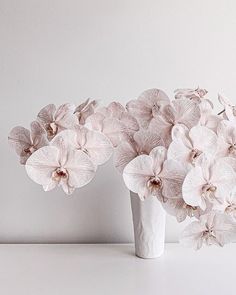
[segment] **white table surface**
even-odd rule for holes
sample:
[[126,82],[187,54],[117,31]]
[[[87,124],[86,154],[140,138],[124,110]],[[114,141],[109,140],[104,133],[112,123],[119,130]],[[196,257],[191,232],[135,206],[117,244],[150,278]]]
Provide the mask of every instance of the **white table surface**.
[[216,294],[229,295],[236,295],[236,244],[227,246],[223,249],[214,247],[205,248],[197,252],[184,248],[178,244],[167,244],[165,253],[161,258],[146,260],[135,257],[133,253],[133,245],[113,245],[109,244],[91,245],[64,244],[48,245],[9,245],[1,244],[0,249],[0,295],[88,295],[92,294],[101,295],[129,295],[170,294],[183,295],[188,294],[193,295],[197,294],[206,295]]

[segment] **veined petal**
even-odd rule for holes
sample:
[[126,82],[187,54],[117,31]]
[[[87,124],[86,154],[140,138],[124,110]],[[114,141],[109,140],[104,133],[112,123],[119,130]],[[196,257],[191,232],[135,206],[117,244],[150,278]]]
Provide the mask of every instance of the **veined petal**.
[[143,92],[138,98],[138,100],[143,101],[149,104],[149,106],[153,106],[153,104],[157,104],[160,106],[162,106],[166,104],[169,104],[170,101],[168,97],[165,92],[159,89],[153,88],[154,89],[149,89]]
[[103,122],[105,118],[105,117],[102,113],[98,112],[95,113],[89,116],[86,120],[85,127],[86,127],[91,130],[93,130],[102,131],[103,127]]
[[112,116],[113,117],[119,119],[120,119],[122,115],[125,111],[125,108],[118,102],[113,102],[109,104],[108,107],[107,107],[110,112],[111,112]]
[[153,160],[153,170],[156,176],[157,175],[161,172],[161,171],[163,167],[164,162],[166,159],[167,155],[167,151],[165,147],[159,146],[151,150],[150,154],[150,158],[151,156]]
[[56,110],[56,106],[54,104],[50,104],[46,106],[42,109],[40,111],[37,116],[37,119],[40,120],[38,121],[44,125],[45,124],[46,124],[50,123],[54,121],[54,117]]
[[30,147],[32,143],[31,141],[30,132],[29,130],[23,127],[19,126],[15,127],[11,130],[9,135],[8,138],[9,145],[13,147],[18,155],[21,155],[22,151]]
[[186,247],[191,247],[195,249],[195,250],[199,250],[202,247],[203,243],[202,233],[205,229],[199,221],[195,221],[186,226],[180,237],[180,243]]
[[30,126],[31,126],[31,136],[32,142],[35,148],[40,148],[49,144],[47,137],[47,134],[45,130],[42,126],[38,121],[33,121]]
[[157,147],[158,146],[163,145],[163,142],[159,135],[158,135],[155,133],[148,130],[144,130],[142,129],[140,130],[134,134],[133,138],[137,145],[137,150],[141,153],[149,154],[153,148]]
[[141,155],[132,160],[124,169],[123,174],[123,178],[126,185],[128,189],[136,193],[138,193],[143,190],[146,185],[147,182],[150,177],[153,176],[153,171],[152,169],[153,161],[151,157],[146,155]]
[[184,199],[186,203],[192,206],[200,206],[204,211],[206,206],[205,202],[202,197],[202,188],[206,183],[205,179],[204,179],[201,167],[195,167],[190,170],[187,175],[183,183],[182,191],[183,195],[183,199]]
[[31,155],[27,161],[25,166],[28,176],[34,181],[39,184],[43,185],[44,187],[48,187],[51,183],[51,179],[52,173],[54,170],[60,166],[59,161],[59,151],[57,147],[51,146],[45,146],[36,151]]
[[78,188],[84,186],[90,182],[93,178],[95,174],[96,170],[96,165],[94,165],[88,156],[83,152],[82,151],[70,150],[68,154],[68,159],[66,165],[65,163],[65,168],[66,168],[69,174],[69,176],[68,183],[70,187]]
[[126,165],[136,157],[138,156],[136,149],[134,149],[132,145],[127,142],[124,142],[122,143],[116,147],[114,154],[114,164],[120,173],[122,173]]
[[78,126],[78,121],[76,115],[74,114],[75,106],[72,104],[67,103],[60,106],[56,112],[55,117],[55,121],[58,126],[61,130],[66,129],[73,129],[77,124]]
[[181,139],[176,140],[172,141],[168,149],[168,159],[172,159],[183,163],[189,163],[190,161],[190,155],[191,149],[187,146],[185,145]]
[[236,241],[236,224],[234,220],[228,215],[226,214],[218,213],[215,215],[214,222],[214,226],[216,238],[220,245],[221,246],[223,246],[228,243]]
[[86,130],[86,140],[84,144],[81,143],[82,149],[85,153],[86,152],[93,162],[97,165],[101,165],[108,161],[111,156],[113,152],[113,148],[111,143],[109,139],[103,134],[99,132],[96,131]]
[[217,138],[216,133],[211,130],[203,126],[195,126],[190,130],[189,135],[192,140],[194,148],[195,148],[200,151],[205,153],[208,154],[214,155],[216,153],[217,147]]
[[198,104],[190,100],[186,99],[178,99],[173,101],[173,105],[175,109],[176,113],[175,123],[178,123],[186,125],[189,129],[190,128],[194,126],[199,122],[200,118],[200,110]]
[[187,173],[187,169],[184,165],[183,163],[175,161],[176,160],[166,160],[164,163],[162,171],[159,175],[162,179],[163,183],[162,193],[165,198],[181,198],[182,196],[182,186]]
[[105,120],[104,118],[102,132],[103,133],[109,138],[115,148],[120,142],[120,139],[121,133],[125,131],[125,127],[123,123],[118,120],[114,118],[106,118]]
[[152,110],[145,102],[137,100],[130,100],[132,101],[128,102],[126,106],[129,113],[133,115],[138,121],[142,127],[146,128],[153,117],[152,114]]

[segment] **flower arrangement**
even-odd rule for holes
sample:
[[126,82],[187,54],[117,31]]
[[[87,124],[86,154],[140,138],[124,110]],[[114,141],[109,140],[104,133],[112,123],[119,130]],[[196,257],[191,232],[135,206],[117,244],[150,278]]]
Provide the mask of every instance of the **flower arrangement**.
[[183,232],[180,239],[183,244],[199,250],[204,243],[208,245],[215,244],[221,246],[234,240],[236,236],[236,108],[225,98],[219,95],[219,101],[225,109],[219,114],[214,114],[214,108],[212,103],[207,97],[207,90],[198,88],[196,89],[179,89],[175,91],[175,98],[171,101],[165,93],[158,89],[152,89],[145,91],[135,100],[129,101],[125,107],[117,102],[112,102],[106,107],[98,107],[97,102],[88,100],[76,107],[71,104],[63,104],[57,108],[52,104],[45,107],[39,112],[36,120],[32,122],[29,130],[19,126],[12,129],[9,135],[9,142],[19,156],[21,164],[25,165],[28,176],[43,187],[46,192],[60,185],[66,194],[71,194],[74,190],[87,184],[92,180],[98,166],[108,161],[114,151],[114,160],[115,166],[123,175],[124,182],[129,190],[138,194],[141,200],[148,198],[157,198],[167,212],[175,216],[178,222],[182,222],[188,217],[195,219]]
[[[128,102],[126,106],[127,114],[131,115],[138,123],[138,127],[135,132],[123,134],[121,143],[115,148],[115,166],[123,175],[124,182],[129,190],[137,194],[142,200],[152,197],[156,197],[168,213],[175,216],[178,222],[182,222],[188,217],[196,219],[188,225],[181,235],[180,240],[184,245],[193,247],[198,250],[204,244],[210,245],[215,244],[221,246],[236,239],[236,107],[220,95],[219,100],[225,109],[219,115],[214,114],[212,102],[206,98],[207,93],[206,89],[196,89],[179,89],[175,91],[175,99],[171,101],[165,93],[157,88],[145,91],[135,100]],[[125,123],[130,128],[131,119]]]

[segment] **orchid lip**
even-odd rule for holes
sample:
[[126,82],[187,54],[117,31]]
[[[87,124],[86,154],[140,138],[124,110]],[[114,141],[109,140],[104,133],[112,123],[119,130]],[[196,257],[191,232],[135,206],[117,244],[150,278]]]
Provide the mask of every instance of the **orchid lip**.
[[52,179],[58,182],[59,182],[63,179],[67,179],[68,177],[68,173],[66,169],[64,168],[60,167],[56,169],[55,170],[52,174]]
[[53,136],[57,134],[58,128],[57,124],[54,122],[50,122],[52,123],[47,124],[46,129],[48,136]]
[[236,144],[235,143],[231,145],[228,149],[229,153],[234,155],[235,153],[236,155]]
[[230,204],[225,208],[225,212],[227,213],[230,213],[236,211],[236,204]]
[[202,191],[202,195],[204,198],[208,198],[213,192],[214,194],[217,189],[217,187],[211,184],[205,184],[204,186],[203,184]]
[[151,191],[160,190],[162,187],[162,181],[159,177],[155,176],[154,176],[150,178],[147,183],[148,188],[152,189],[151,190]]
[[195,162],[202,153],[201,151],[197,149],[193,149],[190,153],[190,160],[193,164]]
[[30,155],[37,150],[36,149],[33,145],[25,149],[24,150],[25,153]]

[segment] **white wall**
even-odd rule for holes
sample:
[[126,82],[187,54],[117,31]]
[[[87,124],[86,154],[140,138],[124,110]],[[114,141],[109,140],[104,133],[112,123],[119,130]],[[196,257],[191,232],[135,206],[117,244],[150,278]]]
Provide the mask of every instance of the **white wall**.
[[[199,85],[208,89],[214,99],[218,91],[226,94],[235,101],[236,63],[236,1],[202,0],[181,0],[177,1],[163,0],[57,0],[53,1],[39,0],[0,0],[0,149],[1,153],[0,178],[1,187],[0,202],[0,242],[127,242],[132,240],[132,225],[128,193],[119,174],[112,168],[112,162],[100,168],[95,178],[87,187],[83,188],[70,197],[65,196],[60,190],[44,193],[42,188],[28,179],[23,167],[18,165],[16,157],[7,144],[7,136],[10,129],[16,125],[28,126],[40,108],[51,102],[58,104],[68,101],[78,103],[88,97],[100,99],[107,103],[115,99],[124,103],[146,89],[158,86],[170,95],[176,87],[194,87]],[[167,226],[167,241],[176,241],[181,227],[170,216]]]

